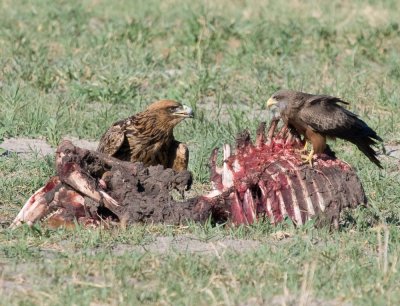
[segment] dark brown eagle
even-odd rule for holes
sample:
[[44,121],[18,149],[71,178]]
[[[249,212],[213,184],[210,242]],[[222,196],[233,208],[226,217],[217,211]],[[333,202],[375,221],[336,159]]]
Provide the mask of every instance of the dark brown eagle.
[[304,136],[306,140],[310,141],[312,145],[312,149],[306,160],[311,163],[313,154],[324,152],[327,146],[326,142],[326,138],[341,138],[354,144],[374,163],[382,169],[381,162],[377,159],[377,154],[371,146],[377,144],[377,141],[384,141],[365,122],[358,118],[358,116],[338,104],[349,104],[339,98],[326,95],[316,95],[289,90],[282,90],[273,94],[267,103],[267,107],[277,107],[282,119],[289,129],[294,130],[299,134]]
[[193,118],[193,112],[191,108],[172,100],[160,100],[149,105],[147,109],[139,113],[125,119],[115,122],[106,132],[101,139],[97,151],[112,156],[121,160],[134,162],[141,161],[147,166],[162,164],[165,168],[171,168],[177,171],[187,170],[189,158],[189,152],[186,145],[174,139],[173,128],[179,123],[186,118]]

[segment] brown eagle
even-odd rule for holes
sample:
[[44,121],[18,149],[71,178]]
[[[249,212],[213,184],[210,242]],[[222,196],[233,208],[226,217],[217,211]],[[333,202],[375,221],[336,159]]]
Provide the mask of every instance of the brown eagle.
[[312,149],[306,160],[311,163],[313,154],[324,152],[327,146],[326,142],[326,138],[341,138],[354,144],[374,163],[382,169],[381,162],[377,159],[377,154],[371,146],[377,144],[377,141],[384,141],[370,127],[355,114],[342,107],[340,104],[349,104],[339,98],[326,95],[316,95],[289,90],[282,90],[273,94],[271,98],[267,101],[267,107],[277,107],[282,119],[289,129],[294,130],[299,134],[304,136],[306,140],[310,141],[312,145]]
[[166,168],[171,168],[177,171],[187,170],[189,155],[188,149],[186,145],[174,139],[173,128],[179,123],[186,118],[193,118],[193,112],[191,108],[172,100],[161,100],[151,104],[144,111],[122,120],[116,122],[105,132],[100,141],[97,151],[125,161],[138,162],[142,162],[147,166],[162,164]]

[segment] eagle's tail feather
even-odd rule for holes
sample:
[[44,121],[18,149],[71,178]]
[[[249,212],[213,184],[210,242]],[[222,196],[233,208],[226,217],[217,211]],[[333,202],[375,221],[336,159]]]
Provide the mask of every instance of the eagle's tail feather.
[[376,132],[365,123],[365,122],[358,118],[356,118],[351,130],[354,132],[350,136],[351,139],[348,138],[348,140],[357,146],[359,150],[365,154],[369,159],[372,162],[382,169],[381,163],[377,157],[378,155],[376,151],[371,147],[377,145],[377,142],[381,142],[384,140],[378,136]]
[[[372,138],[380,142],[383,142],[383,139],[377,135],[375,131],[371,129],[369,130],[372,132],[367,135],[370,138]],[[376,142],[374,140],[370,139],[373,143],[371,144],[376,144]]]
[[[378,144],[374,140],[368,137],[362,137],[364,138],[357,139],[357,141],[352,142],[357,146],[359,150],[365,154],[370,160],[372,162],[378,166],[379,168],[383,169],[383,168],[380,161],[379,161],[377,157],[377,152],[370,146]],[[379,136],[376,135],[378,139],[376,140],[381,140]]]

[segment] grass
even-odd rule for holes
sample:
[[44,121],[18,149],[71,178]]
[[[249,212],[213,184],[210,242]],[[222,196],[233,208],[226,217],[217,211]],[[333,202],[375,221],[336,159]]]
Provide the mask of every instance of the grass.
[[[386,144],[398,144],[400,140],[399,124],[400,34],[398,1],[256,1],[208,1],[196,2],[183,0],[145,1],[18,1],[4,0],[0,5],[0,139],[17,136],[45,137],[54,147],[65,134],[96,140],[112,122],[141,110],[151,101],[165,97],[179,100],[195,108],[197,119],[184,122],[176,129],[176,138],[189,144],[191,152],[190,166],[197,185],[208,182],[207,161],[212,148],[233,142],[237,132],[248,127],[253,133],[259,121],[270,119],[265,107],[266,99],[278,88],[287,88],[337,95],[351,102],[350,109],[357,113],[383,137]],[[76,230],[23,229],[12,232],[4,228],[0,230],[0,304],[80,305],[109,304],[267,304],[279,296],[298,298],[298,304],[306,304],[307,295],[312,301],[380,305],[398,304],[400,300],[398,267],[400,204],[398,161],[383,156],[384,171],[379,170],[351,146],[338,140],[333,146],[338,155],[356,168],[369,198],[369,207],[351,212],[345,218],[345,226],[338,232],[330,233],[325,229],[313,229],[311,225],[295,230],[290,223],[274,228],[266,224],[234,229],[191,224],[188,228],[173,228],[166,226],[139,226],[126,231]],[[32,192],[54,173],[52,159],[35,158],[27,160],[13,156],[0,158],[0,224],[9,222]],[[176,252],[165,253],[132,251],[117,255],[112,249],[120,244],[143,245],[159,236],[173,236],[188,233],[202,240],[247,239],[260,241],[260,248],[239,254],[227,251],[215,256]],[[274,238],[276,232],[289,232],[290,237],[281,241]]]

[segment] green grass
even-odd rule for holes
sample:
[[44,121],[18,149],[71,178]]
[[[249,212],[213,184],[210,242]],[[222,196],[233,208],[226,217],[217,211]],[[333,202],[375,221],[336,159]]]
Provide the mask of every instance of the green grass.
[[[176,138],[189,144],[191,155],[190,166],[197,184],[208,183],[207,161],[212,148],[233,142],[237,132],[247,128],[254,132],[260,120],[270,120],[264,103],[276,89],[285,88],[337,95],[351,102],[350,109],[358,114],[384,138],[386,144],[400,143],[400,93],[398,86],[400,79],[400,47],[399,2],[394,0],[380,1],[188,1],[184,0],[144,1],[5,1],[0,2],[0,139],[14,136],[45,137],[54,147],[65,134],[96,140],[112,122],[141,110],[151,101],[162,98],[174,98],[192,106],[196,112],[196,119],[186,121],[176,129]],[[14,231],[0,229],[0,284],[7,282],[7,290],[0,291],[0,304],[88,305],[92,303],[119,304],[237,304],[241,302],[267,304],[270,298],[278,295],[303,296],[309,291],[313,299],[365,305],[397,305],[400,300],[398,267],[400,204],[398,161],[383,157],[384,170],[379,170],[351,146],[338,140],[333,146],[338,155],[356,168],[369,198],[369,208],[349,212],[341,231],[332,233],[310,226],[295,230],[289,223],[276,228],[263,224],[238,229],[202,227],[194,224],[182,229],[165,226],[147,227],[140,226],[124,231],[107,232],[99,230],[53,231],[39,228]],[[28,161],[13,156],[0,158],[0,224],[9,222],[32,192],[41,186],[54,171],[52,159],[38,157]],[[226,252],[218,256],[184,253],[127,252],[121,255],[112,252],[112,247],[119,244],[142,245],[158,235],[176,235],[191,233],[203,241],[206,237],[255,239],[262,242],[262,248],[239,254]],[[389,236],[387,248],[380,252],[376,229],[379,224],[387,225]],[[277,231],[288,231],[292,238],[277,241],[270,237]],[[384,264],[387,253],[387,270]]]

